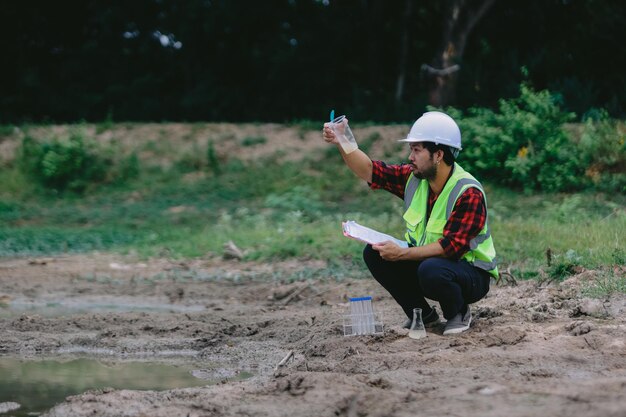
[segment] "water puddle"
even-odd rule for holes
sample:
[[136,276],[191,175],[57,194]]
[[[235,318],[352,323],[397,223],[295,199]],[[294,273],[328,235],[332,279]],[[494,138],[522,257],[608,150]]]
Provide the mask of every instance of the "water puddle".
[[[67,396],[79,394],[88,390],[109,387],[119,389],[146,390],[164,390],[208,385],[216,382],[206,379],[200,379],[212,375],[211,371],[198,369],[191,364],[175,365],[151,362],[109,362],[90,359],[74,359],[65,361],[49,360],[27,360],[12,358],[0,358],[0,405],[4,403],[18,403],[22,407],[14,411],[0,412],[0,416],[13,416],[17,417],[36,416],[51,408],[56,404],[62,402]],[[250,376],[241,374],[236,377],[240,379]]]
[[138,303],[135,298],[113,297],[100,296],[92,298],[61,298],[45,300],[40,300],[16,299],[0,304],[0,317],[8,317],[17,316],[23,314],[37,314],[48,317],[84,313],[111,312],[171,312],[175,313],[196,312],[205,310],[204,305],[185,305],[164,303],[159,301]]

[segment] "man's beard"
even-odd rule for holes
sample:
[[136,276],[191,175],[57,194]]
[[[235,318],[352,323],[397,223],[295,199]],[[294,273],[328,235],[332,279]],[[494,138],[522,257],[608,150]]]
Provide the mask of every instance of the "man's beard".
[[438,166],[433,163],[430,168],[429,168],[422,172],[414,172],[413,174],[416,178],[421,179],[419,180],[424,179],[428,181],[433,180],[436,178],[437,172],[437,167]]

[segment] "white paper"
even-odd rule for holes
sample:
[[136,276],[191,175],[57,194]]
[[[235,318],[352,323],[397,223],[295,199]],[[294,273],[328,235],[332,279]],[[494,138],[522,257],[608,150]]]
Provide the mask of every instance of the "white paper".
[[347,221],[343,223],[343,232],[345,236],[351,237],[362,241],[371,244],[381,243],[387,241],[391,241],[404,248],[408,248],[408,244],[406,241],[397,239],[391,236],[361,225],[353,221]]

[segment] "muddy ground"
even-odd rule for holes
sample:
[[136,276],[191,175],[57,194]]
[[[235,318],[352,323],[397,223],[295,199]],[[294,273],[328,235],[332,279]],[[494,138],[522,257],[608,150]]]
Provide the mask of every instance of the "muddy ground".
[[[413,340],[398,326],[404,319],[398,306],[370,279],[348,280],[322,279],[287,282],[277,279],[303,269],[324,270],[324,262],[288,262],[265,265],[215,259],[182,262],[165,260],[139,261],[120,256],[95,254],[52,258],[1,260],[0,270],[0,355],[51,358],[70,355],[113,358],[157,358],[164,361],[185,358],[206,364],[206,377],[218,382],[204,387],[163,391],[97,390],[70,397],[44,415],[49,416],[371,416],[626,416],[626,297],[622,295],[603,300],[582,297],[579,290],[594,280],[594,271],[584,271],[562,283],[520,282],[516,285],[493,285],[487,297],[473,306],[475,320],[471,329],[462,335],[444,337],[439,329],[430,330],[426,339]],[[375,310],[383,315],[385,335],[343,337],[342,319],[349,296],[373,295]],[[282,366],[276,367],[292,351],[294,355]],[[254,376],[236,381],[237,374]]]

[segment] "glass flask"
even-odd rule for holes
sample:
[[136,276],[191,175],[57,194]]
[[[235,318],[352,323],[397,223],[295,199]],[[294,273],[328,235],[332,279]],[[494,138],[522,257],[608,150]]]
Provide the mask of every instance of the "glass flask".
[[408,336],[413,339],[419,339],[423,338],[427,336],[424,324],[422,318],[422,308],[413,308],[413,317],[411,325]]

